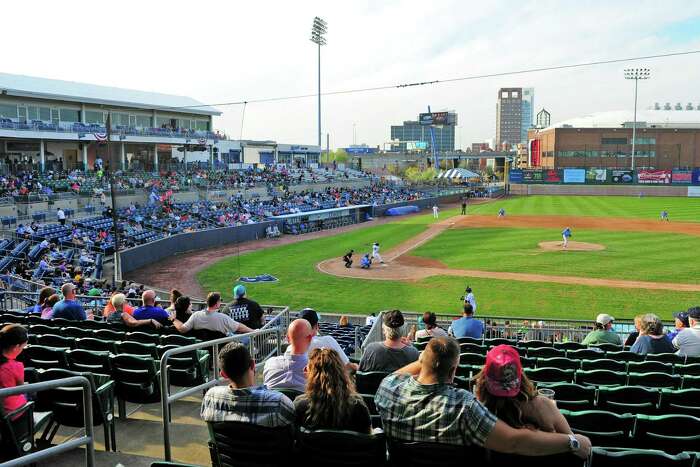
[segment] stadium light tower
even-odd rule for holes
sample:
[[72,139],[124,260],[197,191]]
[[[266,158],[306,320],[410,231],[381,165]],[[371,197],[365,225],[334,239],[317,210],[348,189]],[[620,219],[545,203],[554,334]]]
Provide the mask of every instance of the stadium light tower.
[[635,169],[636,129],[637,104],[637,100],[638,80],[645,80],[650,78],[650,70],[647,68],[629,68],[624,70],[624,75],[625,79],[634,80],[635,84],[634,99],[634,120],[633,124],[632,147],[632,156],[631,167],[633,171]]
[[327,43],[325,36],[327,32],[327,24],[324,20],[317,16],[316,16],[313,21],[310,40],[318,46],[318,145],[320,148],[322,143],[321,120],[321,47]]

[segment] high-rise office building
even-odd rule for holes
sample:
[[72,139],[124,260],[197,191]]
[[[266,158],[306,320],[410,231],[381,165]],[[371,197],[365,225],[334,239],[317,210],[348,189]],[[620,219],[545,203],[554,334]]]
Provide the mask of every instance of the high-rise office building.
[[499,147],[504,143],[508,143],[512,145],[527,141],[527,131],[532,125],[534,113],[534,88],[500,88],[498,94],[496,116],[496,142]]
[[[401,151],[411,150],[413,148],[427,148],[428,151],[432,152],[432,140],[430,132],[430,125],[421,124],[420,121],[404,121],[402,125],[392,125],[390,131],[392,141],[399,141],[397,149]],[[446,124],[435,126],[435,148],[438,153],[453,152],[455,148],[455,128],[457,120],[457,114],[448,111]]]

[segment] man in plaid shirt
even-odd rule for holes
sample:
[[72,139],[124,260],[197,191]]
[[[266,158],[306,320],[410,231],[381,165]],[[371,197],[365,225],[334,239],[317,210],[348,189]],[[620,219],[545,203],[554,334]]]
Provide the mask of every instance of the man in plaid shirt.
[[[532,430],[527,428],[515,429],[502,422],[478,401],[471,392],[457,388],[452,384],[459,361],[459,345],[455,339],[447,337],[435,337],[429,341],[419,360],[400,369],[383,380],[375,396],[375,403],[383,422],[383,428],[387,437],[395,440],[411,442],[428,442],[466,446],[474,444],[498,452],[534,456],[542,456],[570,452],[584,459],[588,457],[591,449],[590,441],[585,436]],[[546,427],[553,426],[552,420],[538,420],[537,426]]]
[[202,401],[201,416],[204,421],[211,422],[223,422],[227,421],[242,422],[268,427],[280,427],[292,424],[295,417],[294,406],[290,399],[281,393],[267,389],[264,385],[255,387],[255,362],[251,357],[247,347],[239,342],[231,342],[220,351],[219,359],[222,376],[230,380],[230,385],[213,387],[208,390]]

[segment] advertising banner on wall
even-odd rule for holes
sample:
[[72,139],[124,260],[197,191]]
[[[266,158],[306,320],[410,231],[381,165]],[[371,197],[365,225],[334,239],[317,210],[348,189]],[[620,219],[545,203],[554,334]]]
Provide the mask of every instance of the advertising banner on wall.
[[605,183],[607,180],[607,169],[586,169],[586,183],[588,184]]
[[672,179],[671,184],[682,184],[687,185],[691,183],[692,177],[692,171],[688,169],[689,170],[679,169],[674,169],[672,172]]
[[694,185],[700,185],[700,169],[693,169],[691,179],[691,183]]
[[640,170],[637,172],[638,182],[640,184],[670,184],[672,175],[671,171],[667,170]]
[[564,175],[563,179],[564,183],[585,183],[586,169],[564,169]]
[[511,169],[509,173],[509,182],[512,183],[522,183],[523,181],[523,171],[520,169]]
[[694,186],[689,186],[688,189],[688,197],[700,197],[700,187]]
[[538,183],[543,181],[543,174],[542,170],[525,169],[521,172],[523,172],[523,181],[526,183]]
[[629,184],[633,183],[634,179],[633,172],[632,170],[610,170],[610,182],[616,184]]
[[544,170],[544,181],[547,183],[561,183],[561,178],[560,174],[558,170],[550,169],[546,169],[548,170]]

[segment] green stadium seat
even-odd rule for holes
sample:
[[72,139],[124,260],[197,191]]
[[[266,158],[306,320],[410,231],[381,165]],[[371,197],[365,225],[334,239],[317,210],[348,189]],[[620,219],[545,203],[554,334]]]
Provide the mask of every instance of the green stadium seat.
[[483,339],[479,338],[465,337],[458,337],[457,340],[459,344],[466,343],[470,343],[478,345],[483,345],[484,343]]
[[611,412],[599,410],[575,411],[561,410],[561,412],[567,420],[573,432],[584,435],[590,438],[593,445],[598,446],[629,447],[631,443],[631,434],[635,424],[635,416],[631,414],[618,414]]
[[296,438],[296,451],[301,458],[311,460],[311,465],[324,465],[329,466],[333,465],[352,466],[381,466],[387,463],[386,442],[383,432],[375,434],[370,434],[339,430],[308,430],[302,427],[298,431]]
[[219,467],[228,467],[236,465],[249,466],[259,465],[276,466],[287,465],[292,454],[294,439],[294,432],[292,426],[270,428],[249,423],[237,422],[208,422],[209,438],[209,443],[212,465]]
[[52,334],[46,334],[42,335],[36,335],[36,344],[56,348],[64,349],[68,349],[75,348],[75,339],[71,337],[65,337],[60,335]]
[[605,358],[605,352],[596,350],[589,348],[585,348],[587,349],[569,350],[566,351],[566,357],[572,359],[584,360],[585,359],[591,360]]
[[379,371],[370,371],[368,372],[360,371],[355,372],[355,383],[357,392],[364,394],[375,394],[382,380],[391,373],[387,372]]
[[489,348],[484,345],[469,343],[460,343],[460,353],[473,353],[485,355]]
[[126,419],[126,411],[125,402],[144,404],[160,402],[161,398],[160,383],[160,374],[157,361],[147,356],[139,355],[120,354],[110,356],[113,378],[116,384],[115,391],[119,404],[119,413],[120,419]]
[[695,364],[677,365],[674,366],[674,372],[681,375],[700,376],[700,364],[694,363]]
[[555,358],[557,357],[562,358],[566,358],[566,351],[552,348],[554,347],[540,347],[538,348],[527,348],[527,356],[531,358]]
[[117,350],[115,341],[98,339],[99,338],[90,338],[86,337],[84,338],[76,338],[76,348],[80,349],[96,351],[106,351],[114,354],[118,353]]
[[682,377],[679,375],[673,375],[665,373],[655,372],[640,373],[630,372],[628,376],[628,384],[649,387],[679,389],[682,383]]
[[637,353],[626,350],[615,352],[606,352],[605,358],[618,360],[619,361],[629,362],[634,361],[644,361],[646,356]]
[[625,373],[627,370],[627,362],[611,359],[603,359],[589,360],[581,360],[581,369],[585,371],[594,370],[608,370],[617,372],[621,372]]
[[612,351],[610,352],[615,352],[624,350],[623,346],[610,343],[602,343],[598,344],[590,345],[589,348],[593,349],[597,349],[602,351],[605,352]]
[[638,415],[633,435],[635,446],[641,448],[659,449],[672,454],[696,450],[700,439],[700,418],[687,415],[661,415],[657,416],[643,415]]
[[685,356],[681,356],[674,353],[663,353],[659,354],[649,354],[645,357],[647,361],[654,361],[668,363],[675,365],[684,364],[686,359]]
[[460,353],[459,364],[462,365],[483,365],[485,362],[485,355],[476,353]]
[[538,383],[537,387],[552,389],[555,393],[554,399],[556,400],[557,406],[561,409],[574,410],[572,411],[591,410],[594,408],[596,396],[596,388],[591,386],[584,386],[573,383]]
[[604,410],[620,414],[627,413],[635,414],[639,413],[646,414],[657,414],[660,395],[661,390],[638,386],[620,386],[618,387],[600,387],[598,391],[598,396],[597,405],[600,410]]
[[427,344],[427,341],[423,341],[425,342],[414,342],[413,345],[416,349],[422,352],[426,348]]
[[590,370],[586,371],[582,370],[576,372],[576,378],[575,382],[579,384],[597,386],[616,386],[625,385],[627,381],[627,374],[608,370]]
[[[206,383],[209,379],[209,361],[210,355],[207,350],[193,350],[182,353],[169,357],[168,361],[169,377],[170,384],[182,387],[191,387],[197,385]],[[165,346],[157,346],[158,358],[160,360],[164,352],[170,349],[180,348],[180,346],[174,345],[167,345]]]
[[90,329],[86,329],[77,327],[65,327],[60,329],[60,333],[62,336],[75,338],[90,337],[94,337],[94,331]]
[[551,358],[536,358],[536,367],[546,367],[566,369],[571,369],[576,370],[580,368],[580,361],[566,358],[562,357],[555,357]]
[[101,340],[120,341],[125,340],[126,333],[124,332],[107,329],[99,329],[94,332],[94,337]]
[[82,349],[75,349],[66,352],[69,369],[73,371],[84,372],[89,372],[104,375],[111,376],[112,370],[110,359],[110,353],[106,351],[93,351]]
[[68,369],[68,364],[65,349],[61,349],[38,345],[28,345],[19,356],[18,359],[24,363],[25,367],[31,367],[39,369],[46,369],[57,368]]
[[588,347],[583,344],[576,342],[555,342],[554,344],[553,342],[553,347],[557,349],[568,350],[576,350],[585,349]]
[[673,374],[673,365],[671,364],[658,361],[645,361],[641,362],[628,362],[628,370],[631,374],[633,372],[640,373],[657,372],[662,373]]
[[141,332],[135,331],[137,332],[126,332],[124,341],[130,341],[148,344],[160,345],[160,335],[151,333]]
[[523,369],[528,378],[535,382],[552,383],[562,382],[566,383],[567,382],[571,383],[574,379],[575,371],[570,369],[550,368],[536,368],[535,369],[529,368]]
[[696,376],[686,375],[687,376],[683,376],[682,389],[700,389],[700,376]]
[[148,344],[132,341],[121,341],[116,344],[117,352],[121,354],[144,355],[155,359],[159,359],[159,356],[157,346],[154,344]]
[[164,345],[170,345],[185,346],[195,344],[198,342],[196,338],[192,337],[185,336],[177,334],[171,334],[167,335],[161,335],[159,344]]
[[660,408],[659,412],[662,414],[680,414],[700,417],[700,404],[697,402],[700,401],[700,389],[683,389],[679,390],[665,389],[661,390]]
[[28,333],[34,335],[52,334],[56,334],[60,332],[59,328],[44,324],[35,324],[28,327]]
[[416,340],[417,343],[426,343],[434,336],[420,336],[422,337],[418,337]]
[[517,347],[528,348],[526,349],[537,348],[542,348],[549,347],[549,348],[553,347],[553,344],[554,343],[540,340],[531,340],[527,341],[521,341],[517,342]]
[[695,461],[693,456],[687,453],[682,453],[675,455],[671,455],[659,450],[639,449],[622,449],[593,447],[590,466],[592,467],[641,467],[645,466],[664,467],[692,467]]
[[509,345],[515,347],[517,346],[517,342],[516,340],[500,338],[486,338],[488,339],[484,339],[483,344],[484,345],[488,347],[491,347],[499,345]]

